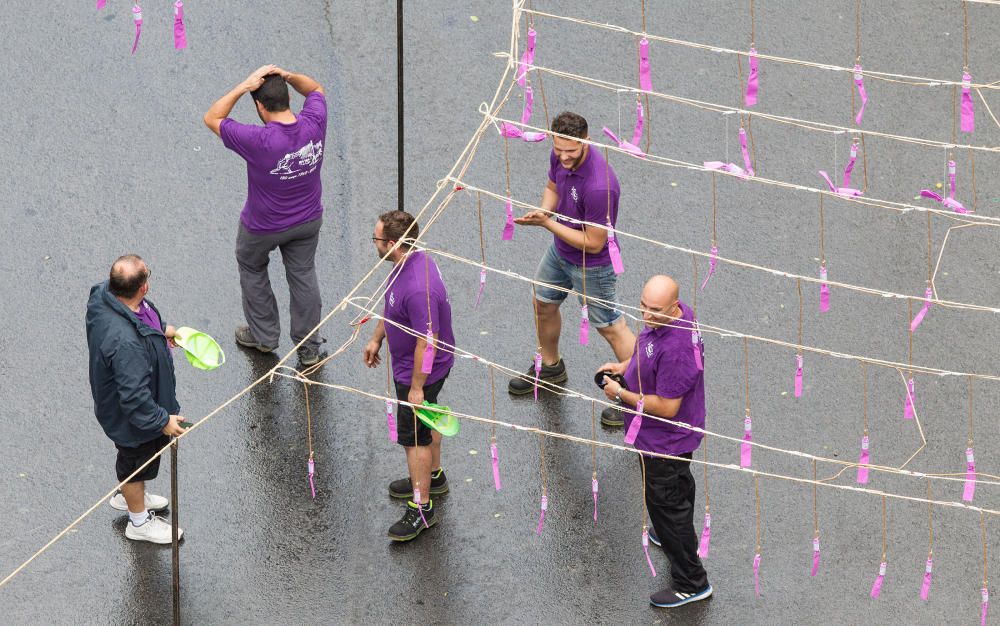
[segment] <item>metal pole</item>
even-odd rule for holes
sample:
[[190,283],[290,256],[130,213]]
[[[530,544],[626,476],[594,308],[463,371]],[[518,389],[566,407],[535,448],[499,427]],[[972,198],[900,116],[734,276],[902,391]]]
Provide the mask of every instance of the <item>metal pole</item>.
[[397,177],[398,181],[397,198],[397,206],[400,211],[404,210],[404,103],[403,42],[403,0],[396,0],[396,32],[397,54],[397,153]]
[[177,458],[178,443],[175,438],[171,447],[171,523],[172,551],[172,586],[173,608],[173,626],[180,626],[181,622],[180,611],[180,592],[179,585],[180,581],[179,568],[179,538],[178,503]]

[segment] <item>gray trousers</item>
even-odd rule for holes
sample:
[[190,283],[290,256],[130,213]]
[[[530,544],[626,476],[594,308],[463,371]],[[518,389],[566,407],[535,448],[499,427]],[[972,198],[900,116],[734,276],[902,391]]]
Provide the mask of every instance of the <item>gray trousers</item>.
[[[291,340],[297,344],[320,322],[322,305],[315,266],[315,259],[322,219],[317,219],[278,233],[257,235],[249,231],[240,223],[237,238],[236,249],[245,318],[256,341],[268,347],[277,347],[280,336],[280,325],[277,303],[270,283],[268,271],[269,253],[276,248],[280,249],[290,294]],[[318,333],[312,336],[304,346],[315,349],[322,343]]]

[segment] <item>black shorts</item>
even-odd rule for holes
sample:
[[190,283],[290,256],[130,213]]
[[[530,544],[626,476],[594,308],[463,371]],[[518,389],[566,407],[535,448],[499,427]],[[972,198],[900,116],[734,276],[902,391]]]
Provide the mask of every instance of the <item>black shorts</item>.
[[[397,423],[398,443],[403,446],[408,447],[414,446],[414,421],[416,421],[416,445],[424,446],[430,445],[432,441],[432,430],[416,417],[410,407],[405,405],[398,405],[397,414]],[[444,378],[430,385],[424,387],[424,397],[427,402],[436,403],[440,392],[447,377],[447,373]],[[408,401],[410,386],[394,381],[397,398],[402,401]]]
[[[171,442],[167,435],[162,435],[157,438],[134,447],[127,447],[114,444],[118,450],[116,465],[116,471],[119,482],[123,481],[161,449]],[[128,482],[131,483],[151,480],[157,477],[161,458],[159,456]]]

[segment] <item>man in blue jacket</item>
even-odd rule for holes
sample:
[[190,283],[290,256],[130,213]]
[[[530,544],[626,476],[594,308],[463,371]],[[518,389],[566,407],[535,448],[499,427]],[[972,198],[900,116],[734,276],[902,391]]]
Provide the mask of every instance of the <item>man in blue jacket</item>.
[[[109,279],[92,287],[87,307],[86,324],[89,354],[89,375],[97,420],[118,450],[116,469],[119,483],[128,477],[183,431],[175,389],[176,381],[170,348],[173,344],[174,327],[163,325],[158,309],[145,298],[149,290],[149,269],[138,255],[125,255],[116,260],[111,269]],[[128,539],[164,544],[171,543],[171,525],[153,513],[167,508],[169,502],[163,497],[145,493],[145,482],[157,477],[160,460],[158,456],[127,483],[109,502],[114,509],[128,511],[130,520],[124,533]]]

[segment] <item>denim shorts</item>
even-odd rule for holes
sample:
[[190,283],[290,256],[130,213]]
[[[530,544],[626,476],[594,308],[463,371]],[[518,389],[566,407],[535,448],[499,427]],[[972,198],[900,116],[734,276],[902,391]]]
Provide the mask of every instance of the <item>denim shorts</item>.
[[[611,264],[604,266],[591,266],[586,268],[588,317],[592,327],[599,328],[610,326],[624,315],[617,309],[606,306],[590,299],[597,298],[612,302],[616,301],[616,287],[617,277]],[[573,264],[560,257],[554,245],[550,245],[538,266],[535,277],[537,281],[583,293],[583,268]],[[568,297],[566,292],[538,285],[536,289],[535,298],[542,302],[559,304]],[[578,301],[582,304],[584,299],[578,295]]]

